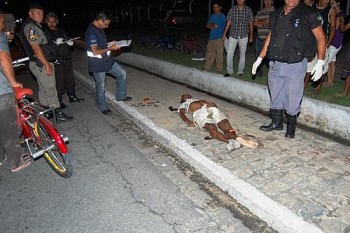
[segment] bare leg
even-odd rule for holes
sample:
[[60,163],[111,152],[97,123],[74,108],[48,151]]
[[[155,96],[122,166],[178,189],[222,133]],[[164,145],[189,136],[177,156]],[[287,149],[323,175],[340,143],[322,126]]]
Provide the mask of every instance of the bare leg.
[[221,121],[218,124],[218,126],[228,138],[233,139],[235,139],[237,136],[235,131],[227,119],[225,119]]
[[304,80],[304,89],[306,89],[310,80],[311,74],[312,73],[306,73]]
[[350,76],[347,76],[344,86],[344,91],[343,95],[346,96],[350,95],[349,94],[350,86]]
[[325,75],[323,74],[320,80],[316,81],[318,82],[317,86],[314,91],[315,94],[319,94],[321,91],[322,86],[324,81]]
[[328,76],[327,81],[328,86],[333,86],[334,79],[336,68],[336,63],[333,61],[329,63],[328,71],[327,76]]
[[215,124],[207,123],[206,123],[204,127],[209,133],[210,133],[211,137],[223,142],[228,143],[229,143],[229,138],[225,135],[220,132]]
[[231,139],[235,139],[237,141],[241,144],[247,147],[252,148],[256,148],[258,145],[259,144],[255,142],[244,138],[245,137],[239,136],[237,136],[235,131],[230,124],[226,118],[218,123],[218,127],[222,130],[227,137]]

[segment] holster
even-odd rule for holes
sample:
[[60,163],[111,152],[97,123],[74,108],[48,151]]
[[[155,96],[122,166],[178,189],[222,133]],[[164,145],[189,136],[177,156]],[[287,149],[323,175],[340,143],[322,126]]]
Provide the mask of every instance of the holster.
[[35,61],[36,67],[37,65],[40,69],[41,68],[43,67],[43,63],[38,59],[36,59]]

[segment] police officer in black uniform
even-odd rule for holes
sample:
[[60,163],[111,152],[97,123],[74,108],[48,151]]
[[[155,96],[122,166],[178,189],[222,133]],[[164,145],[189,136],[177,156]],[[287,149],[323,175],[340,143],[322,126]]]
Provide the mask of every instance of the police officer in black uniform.
[[54,63],[56,59],[56,55],[53,44],[48,41],[42,29],[41,23],[44,17],[43,8],[40,4],[33,3],[29,5],[28,17],[21,27],[20,36],[21,41],[26,54],[30,59],[29,64],[29,69],[36,78],[38,85],[39,103],[55,109],[56,117],[57,121],[60,122],[70,121],[74,118],[65,114],[60,107],[60,104],[57,95],[54,67]]
[[258,58],[253,65],[252,70],[252,75],[256,74],[256,70],[265,56],[270,60],[270,68],[268,76],[268,85],[270,93],[270,109],[272,121],[269,125],[259,127],[263,131],[282,130],[283,126],[282,122],[284,112],[286,112],[287,120],[287,129],[285,135],[286,138],[294,138],[295,134],[297,118],[301,109],[301,103],[303,95],[304,83],[304,79],[307,69],[307,58],[315,54],[317,47],[317,54],[318,60],[311,73],[313,75],[312,80],[315,81],[321,79],[324,62],[326,46],[326,39],[321,26],[322,20],[316,11],[299,0],[285,0],[285,5],[270,14],[270,31]]
[[49,12],[46,16],[45,22],[47,26],[45,32],[47,39],[54,43],[56,48],[57,60],[55,66],[56,85],[58,97],[60,104],[61,108],[67,107],[63,102],[62,97],[66,91],[69,98],[69,102],[80,102],[85,100],[76,96],[75,87],[75,78],[73,70],[71,52],[71,46],[73,45],[73,41],[69,41],[65,31],[61,28],[57,27],[58,21],[57,15],[53,12]]

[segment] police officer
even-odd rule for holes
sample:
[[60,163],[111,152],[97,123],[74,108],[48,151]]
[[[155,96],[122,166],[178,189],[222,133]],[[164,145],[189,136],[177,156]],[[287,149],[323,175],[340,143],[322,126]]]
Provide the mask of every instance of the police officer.
[[45,20],[47,27],[45,30],[46,35],[48,40],[55,43],[56,48],[57,62],[55,63],[55,67],[56,85],[58,97],[60,104],[61,108],[67,107],[63,102],[62,97],[66,91],[69,98],[69,102],[80,102],[85,100],[76,96],[75,87],[75,78],[73,70],[71,52],[71,46],[73,45],[73,41],[69,41],[65,31],[61,28],[57,27],[58,20],[57,15],[53,12],[49,12],[46,16]]
[[29,65],[30,70],[37,79],[39,92],[39,100],[41,104],[51,107],[55,109],[56,117],[58,122],[70,121],[74,118],[65,114],[60,107],[60,104],[57,95],[54,67],[54,62],[56,59],[56,54],[53,45],[47,39],[42,29],[41,23],[43,20],[43,6],[32,2],[29,7],[28,17],[21,27],[20,36],[26,55],[30,58]]
[[287,130],[285,134],[285,138],[294,138],[296,126],[297,118],[301,108],[301,103],[303,95],[304,77],[306,73],[307,65],[307,57],[313,56],[317,49],[318,60],[311,74],[313,75],[312,80],[316,81],[321,78],[323,69],[326,46],[326,40],[325,35],[322,29],[322,19],[316,11],[299,0],[285,0],[285,5],[272,13],[270,16],[270,31],[258,58],[253,65],[251,74],[255,75],[257,69],[266,54],[270,62],[270,68],[268,76],[268,85],[270,93],[270,109],[272,120],[271,125],[259,127],[263,131],[282,130],[283,126],[282,121],[284,110],[286,111],[287,121]]

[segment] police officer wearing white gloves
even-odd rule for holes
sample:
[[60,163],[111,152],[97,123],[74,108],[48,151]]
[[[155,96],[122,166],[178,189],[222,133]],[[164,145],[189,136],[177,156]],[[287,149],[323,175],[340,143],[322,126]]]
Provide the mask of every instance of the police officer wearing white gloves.
[[79,102],[84,101],[84,99],[77,97],[75,89],[75,78],[73,70],[71,51],[71,46],[73,46],[73,41],[68,40],[66,33],[61,27],[57,27],[58,21],[57,15],[53,12],[49,12],[46,16],[45,21],[47,25],[45,32],[47,39],[55,43],[57,57],[57,61],[55,65],[56,84],[58,99],[59,99],[61,108],[67,107],[63,101],[63,96],[66,91],[70,103],[75,102]]
[[265,56],[270,60],[270,68],[268,76],[268,85],[270,93],[270,109],[272,120],[271,124],[259,127],[262,131],[283,130],[282,120],[284,111],[286,112],[287,122],[287,129],[285,135],[286,138],[294,138],[295,134],[297,118],[298,114],[300,113],[304,87],[304,79],[307,68],[307,58],[314,55],[317,49],[318,62],[312,71],[312,80],[316,81],[321,78],[326,48],[326,39],[322,29],[322,19],[314,9],[297,0],[285,0],[285,5],[270,15],[270,31],[259,56],[253,65],[251,74],[255,75],[258,67]]

